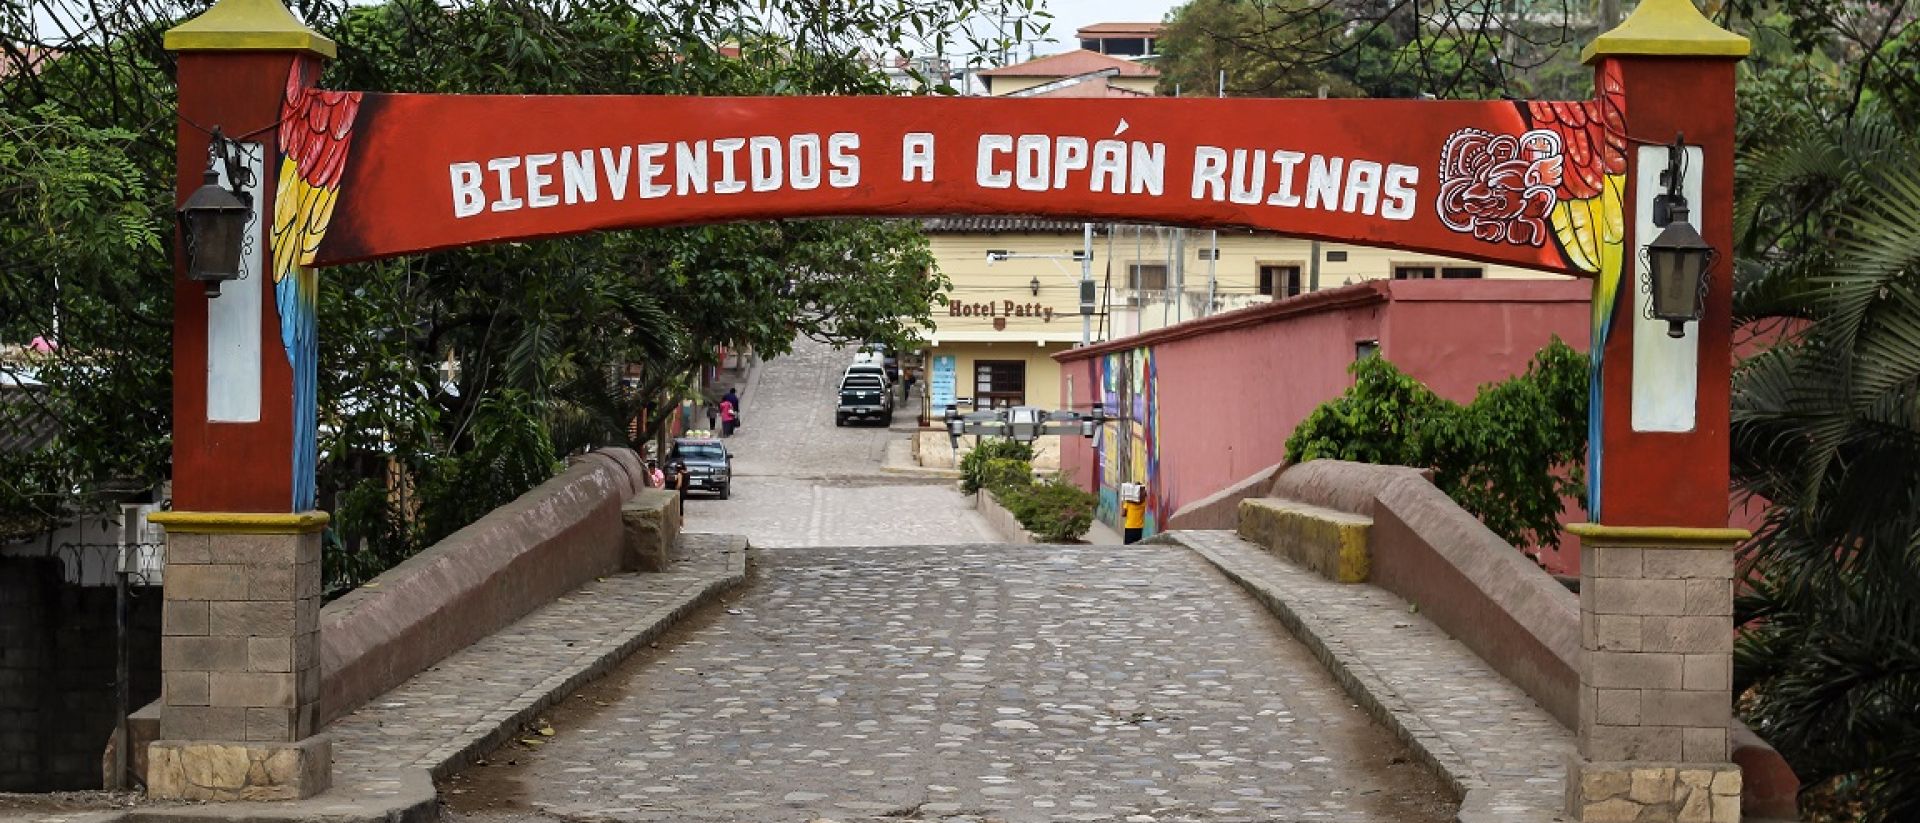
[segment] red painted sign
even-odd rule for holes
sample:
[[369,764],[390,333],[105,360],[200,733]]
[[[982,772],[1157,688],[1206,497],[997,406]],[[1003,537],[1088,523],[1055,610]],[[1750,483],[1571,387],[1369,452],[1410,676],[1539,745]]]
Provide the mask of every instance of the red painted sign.
[[1598,101],[1539,103],[1381,100],[1037,99],[862,97],[784,98],[451,96],[364,94],[351,135],[340,135],[348,157],[321,240],[304,262],[323,266],[429,250],[604,230],[771,218],[959,214],[1011,214],[1264,230],[1580,274],[1599,271],[1595,222],[1576,201],[1597,201],[1620,148],[1608,138],[1620,115]]

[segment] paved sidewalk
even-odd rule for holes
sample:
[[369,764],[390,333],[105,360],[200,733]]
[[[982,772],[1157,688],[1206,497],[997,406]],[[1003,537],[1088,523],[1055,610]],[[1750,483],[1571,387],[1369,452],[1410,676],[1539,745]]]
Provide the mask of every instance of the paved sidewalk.
[[1363,584],[1338,584],[1281,559],[1228,531],[1177,531],[1155,538],[1193,549],[1268,606],[1372,715],[1390,727],[1463,797],[1459,823],[1541,823],[1563,819],[1566,761],[1575,748],[1575,735],[1473,653],[1388,591]]
[[338,823],[430,821],[438,812],[433,779],[449,775],[513,736],[539,712],[659,636],[685,613],[745,579],[747,543],[729,535],[685,534],[682,545],[689,558],[665,573],[616,575],[594,580],[436,665],[326,728],[334,744],[333,789],[302,802],[146,805],[119,812],[24,815],[23,819],[74,823],[220,821],[333,821]]

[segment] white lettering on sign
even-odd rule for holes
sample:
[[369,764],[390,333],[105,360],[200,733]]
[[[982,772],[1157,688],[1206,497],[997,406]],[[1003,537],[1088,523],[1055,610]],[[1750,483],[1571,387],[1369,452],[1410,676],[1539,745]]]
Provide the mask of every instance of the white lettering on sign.
[[723,138],[713,141],[713,152],[720,157],[721,165],[720,176],[713,182],[713,191],[717,194],[732,194],[746,191],[746,182],[737,176],[735,157],[737,152],[746,145],[745,138]]
[[593,154],[591,150],[582,150],[578,152],[565,152],[561,153],[563,186],[565,191],[565,204],[572,205],[583,202],[590,203],[597,200],[598,192],[597,178],[593,170]]
[[933,182],[934,166],[934,135],[926,132],[909,132],[903,138],[902,157],[902,182]]
[[749,139],[750,173],[753,191],[758,192],[772,191],[782,187],[784,172],[782,142],[775,138],[764,136],[756,136]]
[[523,202],[520,198],[513,196],[513,186],[512,171],[521,166],[522,158],[518,156],[513,157],[495,158],[488,161],[487,168],[498,174],[499,186],[499,195],[490,206],[491,211],[499,212],[516,210],[522,207]]
[[[1202,145],[1196,147],[1190,193],[1191,199],[1286,208],[1304,208],[1380,217],[1402,222],[1413,218],[1416,200],[1414,189],[1419,179],[1419,167],[1282,150],[1232,149]],[[1305,163],[1304,195],[1296,186],[1298,168]],[[1266,167],[1270,164],[1275,167],[1270,177]]]
[[609,148],[600,148],[600,156],[612,199],[616,201],[624,200],[626,193],[626,182],[629,177],[632,147],[628,146],[619,146],[617,155]]
[[790,185],[797,190],[814,190],[820,185],[823,165],[822,142],[817,134],[800,134],[790,139]]
[[634,149],[638,162],[638,192],[642,200],[663,197],[672,192],[672,187],[657,181],[665,174],[666,168],[660,161],[668,153],[668,145],[664,143],[650,143],[638,145]]
[[1012,182],[1012,173],[995,167],[994,155],[1011,153],[1013,143],[1012,137],[1007,135],[986,134],[980,137],[978,142],[977,165],[977,182],[982,188],[1008,189]]
[[1069,173],[1088,169],[1088,140],[1080,137],[1062,137],[1055,141],[1055,151],[1052,164],[1054,172],[1052,186],[1057,189],[1065,189]]
[[860,173],[859,157],[853,153],[860,147],[860,138],[857,133],[843,132],[835,132],[828,137],[829,185],[835,188],[851,188],[858,184]]
[[560,201],[559,196],[547,193],[546,188],[553,183],[552,175],[540,171],[558,162],[558,155],[551,153],[527,155],[526,162],[528,186],[527,204],[533,208],[544,208],[558,205]]
[[[614,201],[676,197],[853,188],[861,184],[861,135],[856,132],[751,135],[538,152],[448,163],[450,203],[457,220],[500,212],[598,203],[603,195]],[[1189,198],[1249,208],[1302,208],[1405,221],[1416,215],[1419,167],[1272,147],[1195,145],[1188,185]],[[1167,144],[1142,139],[1096,138],[1080,135],[985,133],[976,138],[972,183],[980,188],[1040,193],[1069,191],[1128,196],[1163,197],[1167,170]],[[908,183],[936,183],[936,133],[907,131],[900,139],[900,181]]]
[[484,209],[486,200],[481,182],[482,168],[478,163],[465,162],[450,164],[449,169],[454,201],[455,218],[465,218],[479,214]]

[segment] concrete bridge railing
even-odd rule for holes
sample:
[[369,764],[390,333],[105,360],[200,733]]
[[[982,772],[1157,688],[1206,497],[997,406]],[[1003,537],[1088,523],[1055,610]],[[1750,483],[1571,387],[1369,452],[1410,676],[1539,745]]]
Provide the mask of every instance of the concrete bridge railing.
[[[493,633],[594,578],[619,571],[658,571],[666,547],[636,545],[650,541],[673,542],[679,526],[671,493],[646,488],[642,461],[629,449],[608,449],[576,457],[561,473],[319,610],[321,682],[317,727],[344,716],[457,651]],[[131,769],[144,776],[147,743],[159,737],[159,701],[132,714]],[[651,506],[652,516],[631,509]]]
[[[1243,536],[1337,581],[1370,583],[1398,595],[1484,660],[1570,729],[1577,727],[1581,626],[1578,597],[1431,484],[1428,471],[1321,459],[1295,466],[1276,465],[1178,511],[1169,522],[1173,529],[1238,529]],[[1799,782],[1782,756],[1736,719],[1729,729],[1732,757],[1744,773],[1742,806],[1750,817],[1796,819]]]

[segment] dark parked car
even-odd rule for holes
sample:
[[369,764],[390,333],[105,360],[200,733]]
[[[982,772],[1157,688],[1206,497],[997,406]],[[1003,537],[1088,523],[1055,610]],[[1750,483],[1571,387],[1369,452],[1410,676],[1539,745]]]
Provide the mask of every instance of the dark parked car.
[[850,419],[863,418],[878,420],[884,425],[890,421],[893,409],[892,394],[878,375],[849,374],[841,382],[835,417],[836,426],[845,426]]
[[719,499],[728,499],[730,495],[732,457],[721,440],[712,438],[679,438],[674,440],[670,460],[686,465],[688,477],[688,492],[701,491],[716,493]]

